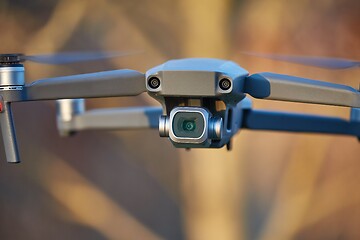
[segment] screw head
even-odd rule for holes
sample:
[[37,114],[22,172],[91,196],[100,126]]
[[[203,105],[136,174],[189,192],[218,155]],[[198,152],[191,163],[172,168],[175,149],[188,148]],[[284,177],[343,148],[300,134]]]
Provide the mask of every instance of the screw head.
[[230,89],[231,85],[231,81],[229,79],[225,78],[224,78],[220,80],[219,83],[219,87],[223,90],[225,91],[226,90]]
[[152,89],[156,89],[160,87],[160,79],[156,77],[152,77],[150,78],[149,78],[148,82],[148,86]]

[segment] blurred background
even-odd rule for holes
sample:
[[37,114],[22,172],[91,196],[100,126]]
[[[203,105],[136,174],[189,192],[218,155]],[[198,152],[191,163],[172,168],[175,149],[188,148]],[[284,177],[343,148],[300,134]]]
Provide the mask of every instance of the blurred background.
[[[191,240],[272,239],[360,239],[360,145],[356,138],[325,135],[241,131],[233,140],[233,150],[191,150],[175,149],[167,139],[160,138],[156,130],[100,132],[92,131],[82,132],[71,138],[59,138],[55,122],[55,103],[48,102],[15,103],[13,109],[23,163],[16,165],[6,164],[4,153],[1,149],[0,180],[0,239],[187,239]],[[213,57],[233,60],[252,73],[266,71],[295,75],[359,87],[360,69],[333,71],[242,56],[240,51],[340,57],[360,60],[360,0],[319,0],[315,1],[261,0],[143,0],[131,1],[101,0],[0,0],[0,53],[22,52],[32,54],[72,51],[144,50],[141,54],[104,61],[60,66],[26,63],[26,74],[28,83],[39,78],[114,69],[127,68],[144,71],[169,59],[189,57]],[[322,114],[347,118],[350,109],[290,103],[254,100],[255,108]],[[137,97],[88,100],[88,108],[152,105],[158,104],[144,94]]]

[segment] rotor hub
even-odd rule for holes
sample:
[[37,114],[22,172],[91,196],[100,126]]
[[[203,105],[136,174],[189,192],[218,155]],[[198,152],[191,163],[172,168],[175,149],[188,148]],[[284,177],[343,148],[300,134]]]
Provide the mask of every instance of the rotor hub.
[[25,55],[16,53],[17,54],[0,54],[0,65],[5,66],[10,66],[20,64],[24,61],[23,56]]
[[14,86],[21,86],[25,84],[24,73],[24,67],[22,63],[24,54],[0,54],[0,90],[19,90],[16,88],[11,87]]

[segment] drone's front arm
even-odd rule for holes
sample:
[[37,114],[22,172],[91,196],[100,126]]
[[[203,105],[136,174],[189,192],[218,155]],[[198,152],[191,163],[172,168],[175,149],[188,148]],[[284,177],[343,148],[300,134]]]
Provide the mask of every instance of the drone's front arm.
[[142,73],[132,70],[115,70],[109,71],[95,73],[83,74],[45,79],[36,81],[30,84],[25,87],[25,101],[42,100],[52,100],[73,98],[90,98],[105,97],[128,96],[132,96],[137,95],[145,91],[144,75]]
[[245,92],[256,98],[273,100],[277,100],[295,102],[310,103],[360,108],[360,92],[353,88],[348,86],[309,79],[273,73],[257,73],[259,74],[254,74],[246,78],[245,83]]
[[353,88],[348,86],[314,80],[291,76],[273,73],[258,73],[250,76],[245,79],[245,92],[256,98],[265,99],[309,103],[351,107],[351,117],[350,121],[339,118],[317,116],[315,115],[308,115],[277,112],[250,110],[245,111],[243,125],[244,128],[295,132],[306,132],[327,133],[360,136],[360,92]]
[[51,78],[36,81],[28,85],[24,84],[23,75],[19,74],[17,79],[10,79],[14,85],[9,85],[9,78],[0,79],[8,82],[0,83],[0,94],[1,98],[0,107],[0,122],[7,161],[14,163],[20,162],[13,119],[11,111],[11,103],[14,102],[63,99],[70,98],[94,98],[105,97],[128,96],[132,96],[140,94],[146,90],[145,85],[145,78],[143,73],[131,70],[116,70],[112,71],[108,71],[95,73],[74,75],[70,76]]

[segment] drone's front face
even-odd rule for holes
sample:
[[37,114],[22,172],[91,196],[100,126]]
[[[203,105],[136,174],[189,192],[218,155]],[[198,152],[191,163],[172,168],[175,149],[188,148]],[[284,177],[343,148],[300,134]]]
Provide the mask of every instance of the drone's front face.
[[239,98],[239,96],[234,96],[239,92],[232,89],[238,89],[242,83],[242,78],[248,75],[248,72],[240,67],[236,64],[230,61],[214,59],[206,59],[196,58],[194,59],[188,59],[172,60],[151,69],[146,74],[146,87],[149,93],[153,95],[167,97],[215,97],[222,98],[231,96]]
[[164,109],[164,115],[160,119],[159,127],[160,135],[164,137],[169,137],[173,144],[179,147],[193,148],[194,147],[220,147],[228,143],[235,129],[239,128],[241,113],[238,103],[244,98],[243,89],[244,79],[248,74],[248,72],[232,62],[228,61],[213,59],[183,59],[169,61],[161,65],[149,70],[146,74],[146,86],[148,93],[162,104]]

